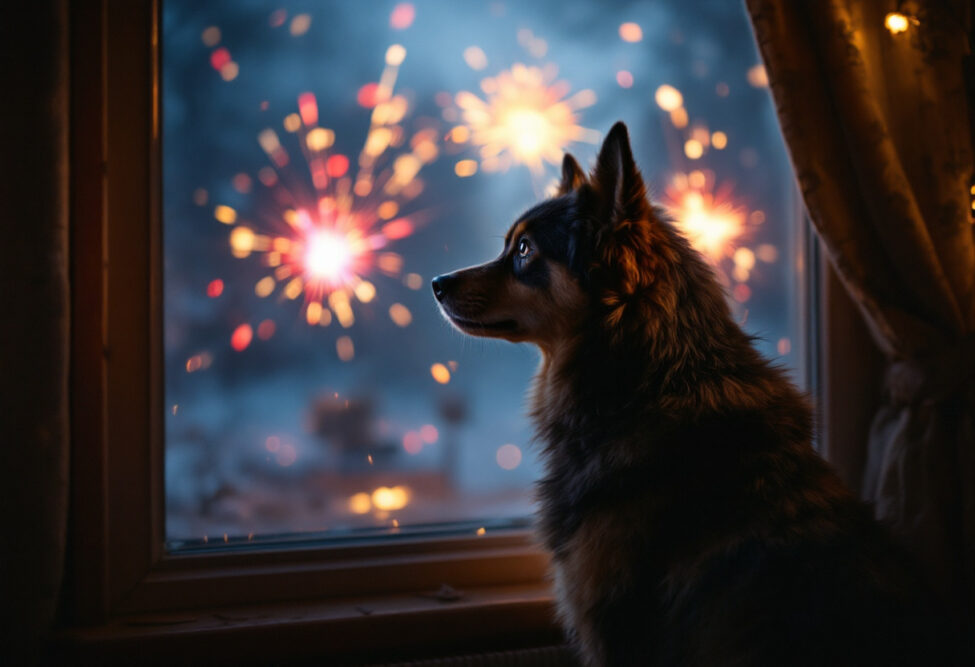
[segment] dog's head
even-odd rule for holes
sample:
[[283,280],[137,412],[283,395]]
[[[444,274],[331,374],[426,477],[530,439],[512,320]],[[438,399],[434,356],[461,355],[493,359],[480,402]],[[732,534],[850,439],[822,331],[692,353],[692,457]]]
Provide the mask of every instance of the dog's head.
[[536,343],[544,349],[574,335],[595,314],[611,327],[619,324],[632,298],[654,282],[659,257],[654,259],[652,249],[663,246],[653,210],[647,202],[644,182],[634,162],[625,124],[616,123],[604,141],[594,168],[588,178],[571,155],[564,155],[562,177],[556,195],[530,209],[513,224],[506,235],[501,256],[488,263],[435,277],[432,289],[445,315],[461,331],[473,335]]

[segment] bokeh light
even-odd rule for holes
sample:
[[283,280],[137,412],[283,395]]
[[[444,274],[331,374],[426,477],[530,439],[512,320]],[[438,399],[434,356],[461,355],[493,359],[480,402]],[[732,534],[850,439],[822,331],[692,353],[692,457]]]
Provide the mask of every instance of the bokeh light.
[[522,458],[522,452],[516,445],[508,443],[499,447],[496,453],[496,460],[498,465],[505,470],[513,470],[520,465]]

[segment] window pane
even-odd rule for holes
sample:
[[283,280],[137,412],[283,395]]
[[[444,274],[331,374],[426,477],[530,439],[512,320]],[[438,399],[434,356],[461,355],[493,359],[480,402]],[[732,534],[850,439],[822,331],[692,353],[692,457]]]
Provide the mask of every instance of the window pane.
[[435,530],[486,531],[526,520],[531,512],[531,484],[541,469],[522,404],[539,356],[533,348],[464,337],[444,323],[429,289],[432,276],[497,256],[509,224],[547,191],[565,149],[591,163],[601,136],[618,118],[627,121],[638,161],[656,196],[718,268],[737,315],[767,355],[800,369],[800,207],[744,9],[724,0],[697,3],[519,2],[289,2],[165,0],[163,10],[165,388],[167,537],[172,548],[266,540],[277,536],[338,538]]

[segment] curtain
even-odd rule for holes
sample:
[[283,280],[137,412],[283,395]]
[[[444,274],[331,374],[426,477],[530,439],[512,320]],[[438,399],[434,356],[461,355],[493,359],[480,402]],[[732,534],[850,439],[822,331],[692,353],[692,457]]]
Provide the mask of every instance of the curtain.
[[[970,91],[966,94],[966,67],[971,72],[969,39],[972,23],[970,3],[951,0],[899,3],[893,0],[746,0],[784,135],[806,205],[833,266],[862,313],[887,360],[884,403],[871,424],[863,494],[919,559],[936,588],[969,615],[975,606],[975,290],[975,245],[972,222],[973,164]],[[907,29],[896,33],[885,26],[885,15],[896,10],[908,15]]]
[[0,595],[5,613],[0,629],[0,653],[12,664],[31,664],[42,659],[42,641],[51,629],[61,585],[66,534],[68,446],[67,382],[68,378],[68,115],[67,14],[65,0],[42,0],[4,5],[0,27],[0,196],[3,237],[0,246],[0,494]]

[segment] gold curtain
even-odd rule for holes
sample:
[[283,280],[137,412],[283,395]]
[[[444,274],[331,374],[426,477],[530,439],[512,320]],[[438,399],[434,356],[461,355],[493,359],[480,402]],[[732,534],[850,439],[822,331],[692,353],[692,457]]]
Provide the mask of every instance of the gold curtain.
[[[888,360],[884,403],[874,419],[868,443],[864,495],[925,566],[934,586],[968,613],[975,607],[975,247],[972,219],[973,152],[965,73],[972,19],[970,3],[951,0],[899,3],[893,0],[746,0],[782,128],[806,205],[836,271],[863,314]],[[911,17],[906,30],[895,34],[884,25],[887,12],[901,11]]]

